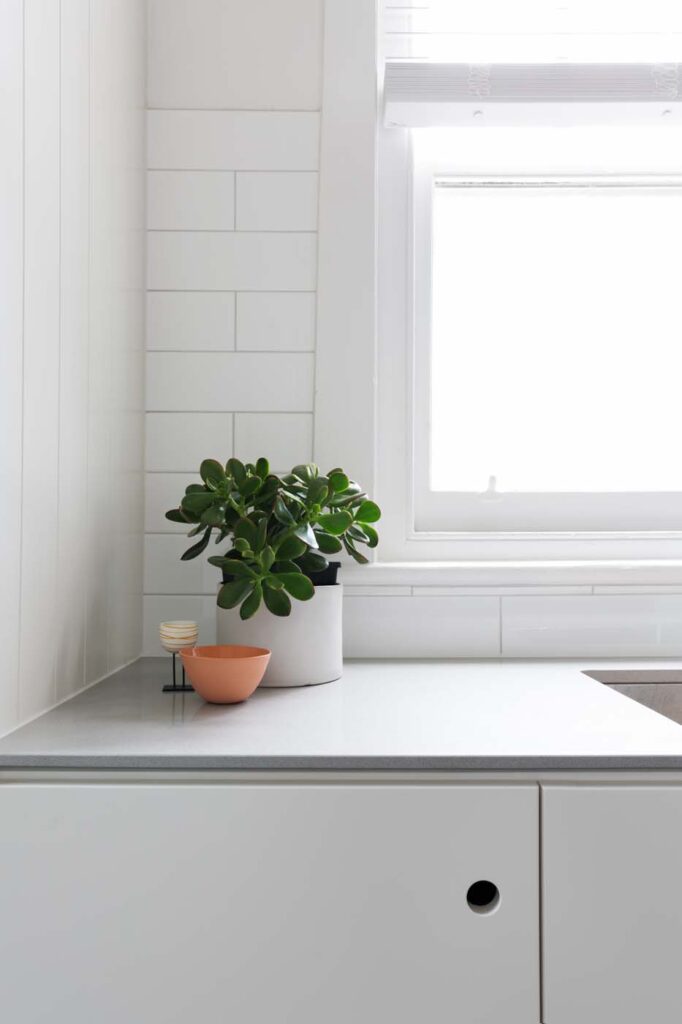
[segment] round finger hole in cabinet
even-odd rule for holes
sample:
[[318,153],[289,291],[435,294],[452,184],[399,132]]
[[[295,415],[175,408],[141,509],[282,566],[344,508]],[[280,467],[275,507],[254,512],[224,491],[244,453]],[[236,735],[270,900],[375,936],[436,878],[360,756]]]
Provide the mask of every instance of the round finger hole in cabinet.
[[481,914],[490,914],[499,906],[500,900],[500,894],[496,885],[490,881],[486,880],[480,880],[473,883],[469,888],[467,892],[467,903],[469,907],[474,913]]

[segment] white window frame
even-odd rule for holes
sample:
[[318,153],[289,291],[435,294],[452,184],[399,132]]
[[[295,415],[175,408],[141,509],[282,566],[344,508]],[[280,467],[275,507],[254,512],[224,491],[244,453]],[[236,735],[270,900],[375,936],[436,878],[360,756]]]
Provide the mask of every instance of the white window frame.
[[[563,538],[600,540],[613,533],[649,539],[651,533],[681,535],[674,525],[682,522],[682,493],[627,492],[595,493],[480,494],[430,491],[429,480],[431,439],[430,416],[433,203],[437,181],[449,180],[456,186],[500,187],[532,185],[536,187],[669,188],[682,189],[682,176],[663,174],[621,174],[603,175],[592,172],[576,174],[465,173],[448,157],[423,159],[415,148],[410,167],[412,220],[410,267],[413,279],[407,283],[412,292],[413,319],[410,364],[413,368],[412,418],[413,442],[413,501],[414,533],[452,532],[450,526],[464,515],[475,516],[482,526],[475,532],[458,532],[458,537],[480,538],[482,533],[493,533],[497,539],[511,540]],[[494,526],[495,519],[540,520],[536,528]],[[542,527],[543,516],[546,523],[570,519],[568,528]]]
[[378,583],[494,586],[586,584],[595,585],[678,585],[682,583],[682,531],[623,531],[591,533],[453,534],[415,531],[413,502],[413,433],[410,409],[413,389],[414,297],[409,286],[413,247],[410,135],[406,129],[385,128],[379,123],[378,70],[376,39],[376,0],[326,0],[320,174],[320,196],[314,457],[323,465],[342,464],[366,485],[382,506],[381,541],[373,567],[346,574],[346,580]]

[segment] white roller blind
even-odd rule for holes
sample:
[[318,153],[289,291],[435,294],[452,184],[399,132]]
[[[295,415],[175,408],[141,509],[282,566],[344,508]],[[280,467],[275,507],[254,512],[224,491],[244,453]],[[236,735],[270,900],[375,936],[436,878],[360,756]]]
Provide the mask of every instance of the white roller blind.
[[386,63],[385,82],[386,124],[403,126],[463,125],[475,118],[489,124],[548,123],[588,124],[633,119],[682,123],[682,0],[432,0],[411,4],[396,0],[384,0],[382,38]]
[[407,59],[471,63],[598,62],[627,63],[631,62],[660,63],[682,61],[682,0],[425,0],[409,3],[399,0],[384,0],[382,11],[384,56],[388,59]]

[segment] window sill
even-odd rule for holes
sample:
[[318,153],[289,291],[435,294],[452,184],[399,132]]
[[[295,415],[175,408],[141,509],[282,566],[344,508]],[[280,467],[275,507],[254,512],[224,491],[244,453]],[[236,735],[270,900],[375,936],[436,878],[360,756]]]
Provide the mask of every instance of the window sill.
[[462,592],[480,594],[517,592],[526,593],[556,593],[585,592],[603,588],[640,592],[682,592],[682,559],[642,559],[635,560],[516,561],[406,562],[376,562],[366,566],[343,565],[343,582],[354,591],[379,587],[419,588],[420,592],[447,589],[448,593]]

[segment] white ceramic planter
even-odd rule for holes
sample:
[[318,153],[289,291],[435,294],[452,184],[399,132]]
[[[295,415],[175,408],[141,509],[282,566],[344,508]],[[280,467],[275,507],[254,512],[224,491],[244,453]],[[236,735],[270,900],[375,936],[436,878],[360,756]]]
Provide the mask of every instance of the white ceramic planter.
[[342,615],[343,585],[337,584],[330,586],[318,586],[312,600],[303,602],[292,599],[292,610],[288,617],[275,616],[262,606],[253,618],[243,621],[239,616],[239,609],[217,609],[217,640],[219,644],[233,643],[264,647],[272,650],[272,657],[260,687],[288,687],[312,685],[333,681],[342,675]]

